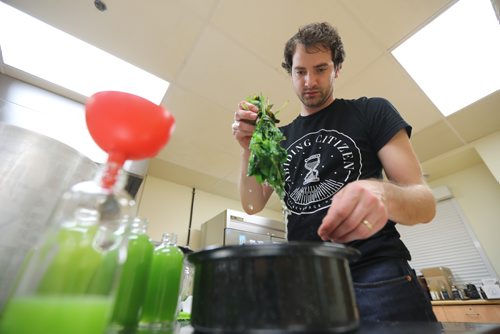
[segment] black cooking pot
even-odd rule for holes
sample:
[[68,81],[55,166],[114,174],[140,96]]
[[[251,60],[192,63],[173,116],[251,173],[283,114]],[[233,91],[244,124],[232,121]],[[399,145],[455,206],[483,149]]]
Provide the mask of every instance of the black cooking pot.
[[188,259],[195,267],[195,273],[193,289],[193,302],[191,312],[191,324],[198,333],[335,333],[349,331],[358,328],[359,320],[349,266],[349,261],[359,257],[359,250],[332,243],[290,242],[291,243],[230,246],[203,250],[188,255]]

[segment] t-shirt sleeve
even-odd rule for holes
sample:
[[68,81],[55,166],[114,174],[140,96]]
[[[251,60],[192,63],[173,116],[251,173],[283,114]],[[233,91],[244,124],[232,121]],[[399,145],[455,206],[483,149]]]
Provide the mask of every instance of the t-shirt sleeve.
[[405,129],[409,138],[411,135],[412,127],[405,121],[393,105],[387,100],[383,98],[372,98],[367,100],[366,109],[367,107],[366,114],[368,117],[369,131],[369,135],[375,150],[378,151],[397,133],[402,129]]

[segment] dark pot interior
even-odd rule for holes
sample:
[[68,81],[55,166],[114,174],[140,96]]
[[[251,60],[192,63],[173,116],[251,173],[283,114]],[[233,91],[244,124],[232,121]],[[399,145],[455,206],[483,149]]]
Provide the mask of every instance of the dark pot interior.
[[195,265],[195,271],[191,325],[199,332],[236,333],[234,332],[257,333],[293,332],[300,333],[323,332],[344,332],[357,328],[359,321],[348,262],[359,256],[358,250],[328,243],[287,243],[275,244],[230,246],[200,251],[189,255],[187,259]]

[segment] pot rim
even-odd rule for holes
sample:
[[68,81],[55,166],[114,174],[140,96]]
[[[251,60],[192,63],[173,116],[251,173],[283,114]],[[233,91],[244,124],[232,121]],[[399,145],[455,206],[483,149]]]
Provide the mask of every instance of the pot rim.
[[329,242],[301,242],[291,241],[293,242],[281,243],[249,244],[240,245],[218,246],[211,246],[199,251],[188,254],[187,257],[188,261],[194,264],[212,260],[235,259],[254,257],[298,256],[312,256],[340,258],[355,261],[360,257],[361,253],[357,249],[340,244]]

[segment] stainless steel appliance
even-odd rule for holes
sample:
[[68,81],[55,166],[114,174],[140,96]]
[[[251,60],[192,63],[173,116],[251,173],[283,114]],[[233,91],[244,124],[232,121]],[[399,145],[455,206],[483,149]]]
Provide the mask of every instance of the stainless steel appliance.
[[92,178],[97,170],[98,165],[70,147],[56,140],[22,128],[0,122],[0,253],[0,312],[1,312],[22,262],[28,251],[32,248],[47,229],[50,215],[59,200],[62,193],[75,183]]
[[213,246],[251,244],[276,243],[286,242],[286,229],[284,223],[280,221],[270,219],[255,215],[250,215],[235,210],[227,209],[201,225],[201,247]]

